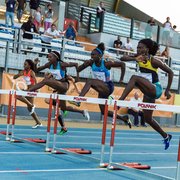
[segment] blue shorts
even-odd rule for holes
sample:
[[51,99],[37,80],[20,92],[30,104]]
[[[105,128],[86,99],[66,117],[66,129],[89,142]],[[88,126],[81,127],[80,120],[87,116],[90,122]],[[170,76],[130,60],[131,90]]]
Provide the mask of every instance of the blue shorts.
[[153,84],[156,86],[156,98],[155,96],[156,99],[160,98],[163,92],[163,89],[160,83],[161,82],[157,82]]
[[114,83],[111,81],[107,81],[109,82],[104,82],[108,85],[109,91],[109,93],[107,97],[111,94],[113,93],[114,89]]

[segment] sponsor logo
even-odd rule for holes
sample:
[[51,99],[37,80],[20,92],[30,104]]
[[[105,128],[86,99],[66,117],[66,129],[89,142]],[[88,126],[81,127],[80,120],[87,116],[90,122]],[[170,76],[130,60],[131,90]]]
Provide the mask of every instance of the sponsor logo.
[[156,105],[150,104],[148,104],[138,103],[138,107],[146,109],[156,109]]
[[87,98],[81,97],[74,97],[73,101],[74,100],[75,101],[86,102],[87,100]]
[[33,97],[37,96],[37,93],[33,92],[29,92],[28,91],[27,96]]

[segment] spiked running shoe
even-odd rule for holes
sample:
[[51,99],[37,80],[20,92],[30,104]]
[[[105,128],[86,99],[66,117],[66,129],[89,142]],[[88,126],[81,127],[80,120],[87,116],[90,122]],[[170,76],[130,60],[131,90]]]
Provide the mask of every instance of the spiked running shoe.
[[163,141],[163,142],[165,146],[165,150],[167,150],[169,148],[170,142],[172,138],[172,135],[168,134],[167,136]]
[[59,135],[62,135],[66,133],[67,132],[67,128],[61,128],[60,133],[59,131]]

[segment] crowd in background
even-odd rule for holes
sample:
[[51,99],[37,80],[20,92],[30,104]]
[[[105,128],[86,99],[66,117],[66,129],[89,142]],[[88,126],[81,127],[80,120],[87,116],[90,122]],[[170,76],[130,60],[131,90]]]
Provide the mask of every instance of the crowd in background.
[[[40,32],[45,36],[42,36],[41,41],[44,44],[48,44],[50,45],[53,38],[57,38],[63,36],[64,36],[68,39],[72,40],[76,40],[77,34],[77,30],[74,25],[73,21],[69,23],[66,29],[62,32],[57,30],[57,27],[55,23],[58,19],[54,20],[54,12],[53,7],[51,3],[47,3],[45,7],[45,11],[43,13],[40,4],[40,0],[30,0],[29,2],[30,16],[27,21],[22,24],[21,28],[24,32],[23,37],[25,39],[33,39],[33,35],[25,33],[26,32],[35,33],[39,33],[42,26],[43,32],[44,33]],[[26,10],[27,4],[26,0],[5,0],[6,4],[5,21],[6,26],[9,26],[11,20],[11,26],[14,27],[14,22],[15,12],[17,12],[17,18],[19,23],[22,23],[21,19]],[[117,49],[116,54],[119,55],[119,50],[123,50],[134,51],[130,38],[128,36],[126,42],[122,42],[119,35],[117,39],[114,42],[113,47]],[[171,39],[171,29],[176,30],[176,25],[172,25],[170,21],[170,17],[166,17],[166,21],[163,25],[164,29],[163,34],[163,38],[164,44],[168,44]],[[105,3],[101,1],[96,9],[96,15],[95,28],[99,29],[103,15],[106,14]],[[152,38],[152,29],[156,24],[155,20],[152,16],[147,22],[147,26],[145,29],[145,38]],[[168,45],[163,52],[158,54],[158,55],[169,58],[169,50]],[[41,52],[45,51],[46,46],[44,45]],[[47,48],[49,53],[50,49],[51,48]],[[27,47],[30,48],[32,47]]]

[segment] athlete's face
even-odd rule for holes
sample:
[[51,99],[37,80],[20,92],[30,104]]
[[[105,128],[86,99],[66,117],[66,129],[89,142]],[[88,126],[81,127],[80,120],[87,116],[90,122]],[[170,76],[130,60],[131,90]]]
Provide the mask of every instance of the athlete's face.
[[93,52],[92,50],[91,56],[91,60],[92,58],[95,62],[99,62],[100,61],[102,57],[98,52],[94,50]]
[[25,70],[30,69],[30,66],[28,62],[26,60],[24,63],[24,68]]
[[57,62],[57,58],[51,53],[49,53],[48,56],[48,60],[52,63],[53,63]]
[[142,43],[138,43],[137,50],[137,55],[147,55],[148,53],[148,48]]

